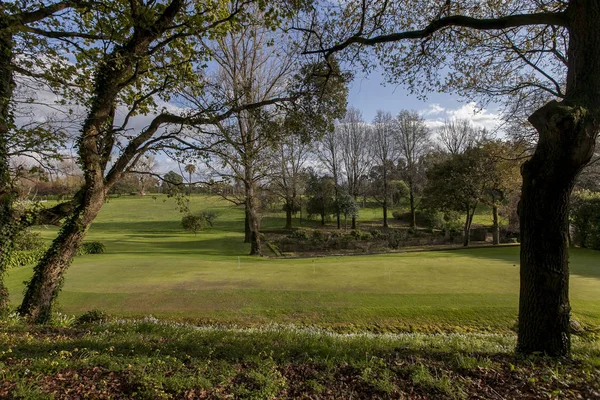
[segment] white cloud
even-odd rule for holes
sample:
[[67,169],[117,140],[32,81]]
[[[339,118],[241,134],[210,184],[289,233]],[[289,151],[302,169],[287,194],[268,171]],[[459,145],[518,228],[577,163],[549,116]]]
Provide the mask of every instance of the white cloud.
[[430,104],[428,108],[421,112],[421,115],[425,116],[430,115],[438,115],[445,111],[446,109],[440,105],[436,103],[432,103],[434,104]]
[[[478,108],[474,102],[471,102],[454,109],[444,108],[437,104],[430,105],[428,109],[420,114],[425,117],[425,122],[428,127],[435,131],[439,129],[443,125],[446,120],[459,119],[465,119],[470,120],[473,125],[478,128],[485,128],[489,131],[493,132],[501,123],[500,114],[484,108]],[[433,110],[441,110],[433,114]]]

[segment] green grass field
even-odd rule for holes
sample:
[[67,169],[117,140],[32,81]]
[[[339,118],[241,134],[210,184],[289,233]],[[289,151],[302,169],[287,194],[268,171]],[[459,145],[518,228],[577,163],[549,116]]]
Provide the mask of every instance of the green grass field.
[[[249,247],[242,242],[243,210],[214,197],[196,196],[192,198],[192,210],[212,209],[220,213],[214,227],[194,235],[183,231],[180,225],[181,216],[173,198],[145,196],[116,198],[107,203],[89,233],[87,240],[100,240],[107,246],[106,254],[77,257],[67,274],[64,288],[58,299],[60,309],[67,313],[78,313],[97,308],[114,315],[129,316],[153,315],[162,318],[244,326],[254,326],[269,323],[312,325],[346,331],[367,329],[373,331],[448,331],[507,331],[514,325],[517,315],[518,293],[518,247],[506,247],[367,256],[336,257],[312,259],[263,259],[248,257]],[[600,326],[600,252],[573,248],[571,255],[571,299],[575,317],[586,324]],[[14,305],[20,301],[23,284],[31,275],[31,267],[10,270],[7,281]],[[263,218],[263,228],[280,228],[284,225],[283,215],[269,214]],[[380,210],[369,210],[360,221],[378,216]],[[44,228],[44,237],[51,238],[57,228]]]

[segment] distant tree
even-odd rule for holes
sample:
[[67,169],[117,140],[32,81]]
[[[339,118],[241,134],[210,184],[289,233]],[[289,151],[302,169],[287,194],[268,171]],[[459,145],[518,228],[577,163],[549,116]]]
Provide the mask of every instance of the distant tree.
[[141,157],[137,162],[133,168],[135,170],[139,185],[139,193],[141,196],[145,196],[147,188],[154,182],[155,184],[157,179],[153,176],[156,172],[157,166],[156,158],[152,155],[148,154]]
[[431,134],[425,123],[424,119],[417,113],[403,110],[396,116],[394,133],[396,134],[396,141],[402,162],[402,174],[409,189],[409,197],[411,217],[411,227],[416,230],[416,201],[415,197],[423,181],[424,177],[423,170],[420,164],[426,153],[430,150],[431,144],[430,138]]
[[461,212],[465,215],[464,230],[464,246],[469,246],[471,226],[476,209],[486,195],[489,187],[488,163],[484,153],[480,148],[471,148],[460,154],[456,154],[433,166],[427,171],[427,184],[424,191],[426,205],[428,208],[439,209],[443,211],[456,211]]
[[166,173],[163,177],[162,187],[163,193],[172,194],[179,192],[180,188],[184,181],[182,176],[174,171],[169,171],[171,172]]
[[[349,108],[345,116],[336,127],[336,133],[338,136],[340,146],[342,165],[345,177],[348,192],[356,201],[358,197],[364,190],[363,186],[372,164],[372,148],[371,127],[363,121],[361,112],[357,109],[353,108]],[[352,214],[352,229],[356,229],[356,216]]]
[[192,176],[196,171],[196,166],[192,164],[187,164],[184,168],[185,172],[189,173],[188,174],[188,195],[191,195],[192,191]]
[[338,199],[336,203],[336,208],[344,217],[345,229],[347,230],[348,226],[347,222],[347,218],[350,217],[353,219],[354,230],[356,225],[355,221],[359,214],[359,207],[356,201],[353,196],[343,190],[339,195]]
[[286,214],[286,220],[285,229],[292,229],[292,215],[299,211],[301,206],[299,198],[306,186],[306,165],[312,149],[311,145],[303,142],[301,138],[295,135],[290,135],[278,143],[277,154],[273,170],[278,172],[273,176],[275,193],[284,201],[284,210]]
[[476,128],[470,120],[466,119],[454,119],[445,121],[444,125],[440,128],[438,132],[441,150],[450,154],[453,155],[462,153],[468,149],[476,146],[486,138],[487,134],[485,130]]
[[310,217],[317,215],[321,218],[321,225],[325,226],[325,221],[328,216],[337,212],[335,196],[335,183],[333,178],[329,176],[317,176],[314,171],[310,171],[307,183],[306,194],[308,198],[307,205],[307,212]]
[[514,199],[520,196],[521,182],[520,167],[525,160],[523,148],[517,144],[498,140],[488,141],[479,145],[481,152],[486,164],[485,168],[486,190],[482,201],[492,207],[493,229],[493,244],[499,244],[500,240],[499,233],[499,216],[501,207],[508,219],[513,218],[515,203]]
[[390,187],[390,183],[393,178],[395,170],[395,165],[399,157],[398,147],[395,139],[394,128],[394,121],[391,113],[378,110],[373,122],[372,133],[371,135],[373,155],[376,164],[370,169],[371,192],[374,197],[381,205],[383,209],[383,226],[388,228],[388,208],[390,205],[392,194]]

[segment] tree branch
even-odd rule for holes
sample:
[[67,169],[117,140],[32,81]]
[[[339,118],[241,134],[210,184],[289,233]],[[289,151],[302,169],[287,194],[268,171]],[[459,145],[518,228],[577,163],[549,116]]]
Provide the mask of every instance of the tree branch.
[[478,30],[499,30],[530,25],[538,25],[542,24],[560,26],[567,26],[567,20],[564,12],[542,12],[544,13],[522,14],[518,14],[492,19],[479,19],[461,15],[450,16],[438,19],[429,23],[424,29],[418,30],[401,32],[367,38],[355,35],[340,43],[329,48],[304,52],[304,54],[325,54],[329,56],[334,53],[342,50],[353,44],[373,45],[398,41],[406,39],[421,39],[429,37],[436,32],[449,27],[463,27]]

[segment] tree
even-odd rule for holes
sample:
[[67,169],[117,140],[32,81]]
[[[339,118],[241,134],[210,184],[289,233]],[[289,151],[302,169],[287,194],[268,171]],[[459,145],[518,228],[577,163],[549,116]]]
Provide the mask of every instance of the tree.
[[394,121],[392,116],[389,112],[385,112],[378,110],[373,122],[372,136],[373,146],[373,155],[375,159],[376,165],[371,168],[370,175],[374,189],[373,194],[383,208],[383,226],[388,228],[388,209],[392,194],[390,188],[390,184],[395,168],[395,164],[399,157],[398,147],[395,140],[394,129]]
[[464,238],[463,245],[468,247],[470,240],[470,233],[473,217],[477,207],[482,201],[487,192],[488,186],[488,180],[486,160],[480,148],[471,148],[460,154],[456,154],[432,166],[427,172],[427,185],[424,191],[427,207],[444,211],[456,211],[464,213],[465,217],[464,228]]
[[423,171],[420,167],[421,159],[430,148],[430,132],[424,122],[424,119],[417,113],[404,110],[397,115],[395,122],[395,127],[396,141],[403,164],[403,174],[409,189],[409,197],[411,217],[411,228],[416,229],[416,201],[415,196],[421,185],[423,176]]
[[162,189],[163,193],[172,194],[179,192],[179,188],[183,185],[183,177],[179,174],[173,171],[170,171],[164,175],[162,182]]
[[336,203],[336,208],[344,217],[344,222],[346,231],[348,227],[347,218],[350,216],[354,222],[359,213],[359,208],[357,203],[353,196],[343,190],[340,194]]
[[332,177],[328,176],[318,176],[315,172],[310,170],[308,179],[306,193],[308,197],[307,208],[307,212],[309,216],[318,215],[321,219],[321,225],[324,226],[326,218],[330,215],[338,212],[335,196],[335,183]]
[[[177,114],[158,108],[158,100],[164,101],[179,92],[182,87],[200,78],[193,70],[203,65],[193,62],[206,53],[195,47],[196,41],[188,38],[207,36],[216,37],[235,27],[234,20],[242,18],[244,3],[238,8],[230,9],[227,4],[210,3],[189,7],[185,0],[171,0],[166,2],[115,1],[103,2],[97,12],[88,14],[79,20],[77,25],[94,32],[111,32],[104,43],[83,40],[69,48],[76,54],[79,69],[93,72],[93,84],[81,86],[79,93],[74,96],[88,105],[76,145],[79,163],[84,173],[84,185],[75,196],[73,209],[55,240],[35,268],[18,312],[36,322],[46,322],[50,317],[53,302],[60,290],[63,274],[70,264],[76,251],[101,208],[107,193],[123,174],[128,172],[146,152],[159,150],[170,140],[177,140],[184,126],[213,124],[244,108],[258,107],[258,105],[246,104],[237,107],[228,105],[218,110],[205,110],[192,114],[187,110],[179,109]],[[155,115],[148,126],[132,135],[128,134],[132,116],[151,113]],[[119,123],[114,119],[118,106],[127,107],[124,120]],[[157,133],[168,124],[175,129]]]
[[[34,43],[40,43],[44,46],[43,39],[47,36],[64,39],[79,36],[75,33],[62,31],[56,15],[61,14],[62,21],[69,21],[72,10],[77,6],[86,7],[79,1],[60,1],[47,4],[31,1],[22,1],[18,4],[5,2],[0,5],[0,74],[0,314],[4,314],[9,308],[8,293],[4,285],[4,275],[13,246],[13,239],[21,230],[36,222],[44,222],[55,221],[57,216],[61,219],[64,211],[70,209],[70,206],[59,205],[51,210],[45,210],[40,215],[23,214],[14,208],[14,204],[18,196],[10,171],[10,159],[15,153],[15,149],[23,151],[46,149],[54,150],[52,145],[56,145],[56,137],[44,129],[23,130],[15,127],[14,114],[15,110],[13,98],[15,86],[14,74],[16,69],[25,73],[25,69],[19,67],[15,55],[21,53],[21,61],[34,65],[36,58],[29,58],[17,48],[17,37],[26,38],[22,42],[31,49]],[[34,142],[31,147],[31,138]],[[45,221],[45,217],[51,218]]]
[[188,195],[191,195],[192,191],[192,176],[196,171],[196,166],[193,164],[187,164],[184,168],[184,169],[188,174]]
[[301,138],[295,135],[291,135],[282,140],[278,145],[278,156],[272,169],[280,171],[274,176],[275,191],[284,202],[284,210],[286,214],[286,220],[285,229],[292,229],[292,215],[300,210],[301,205],[299,201],[299,197],[302,192],[306,177],[306,164],[312,148],[310,144],[302,142]]
[[[600,3],[593,0],[567,0],[552,2],[530,0],[500,2],[483,6],[476,2],[414,2],[416,9],[387,1],[358,8],[353,1],[342,13],[345,21],[357,21],[353,27],[344,26],[343,38],[329,47],[321,42],[320,52],[330,54],[343,50],[354,44],[378,46],[383,59],[387,59],[390,72],[411,87],[453,89],[467,95],[485,97],[506,96],[510,110],[535,110],[528,118],[540,137],[531,159],[524,163],[522,170],[523,183],[520,207],[521,245],[521,286],[519,308],[518,353],[540,352],[554,356],[568,356],[570,352],[569,322],[570,318],[568,251],[568,213],[571,191],[579,173],[591,159],[600,127],[600,32],[595,25],[600,15]],[[448,70],[447,79],[440,79],[440,72]]]
[[[341,144],[338,130],[334,129],[325,133],[317,146],[316,151],[318,159],[327,172],[330,173],[334,184],[334,192],[336,203],[339,196],[340,190],[340,178],[342,166],[341,161]],[[337,229],[341,229],[341,224],[340,211],[335,211],[336,217]]]
[[[336,128],[340,146],[342,164],[347,186],[348,192],[353,197],[355,201],[364,190],[363,186],[369,171],[372,164],[372,149],[371,142],[370,127],[362,120],[362,116],[360,111],[352,107],[347,110],[346,115],[339,123]],[[356,229],[356,218],[357,214],[351,214],[352,220],[352,229]]]
[[518,143],[514,143],[497,140],[491,140],[479,145],[486,161],[486,192],[482,201],[492,207],[493,227],[493,244],[500,244],[499,217],[501,207],[505,210],[506,216],[510,219],[515,210],[512,209],[516,196],[518,199],[521,181],[520,178],[520,168],[525,158],[523,149]]
[[468,149],[473,147],[485,139],[486,134],[484,130],[479,130],[474,127],[470,120],[466,119],[453,119],[445,121],[443,126],[439,130],[439,139],[441,143],[441,150],[453,155],[462,153]]

